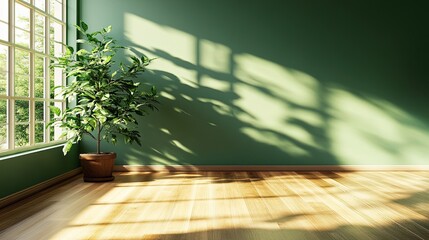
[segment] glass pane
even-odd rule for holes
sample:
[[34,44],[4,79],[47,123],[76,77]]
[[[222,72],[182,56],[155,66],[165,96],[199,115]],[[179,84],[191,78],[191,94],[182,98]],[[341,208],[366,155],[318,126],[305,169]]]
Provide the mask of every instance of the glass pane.
[[45,124],[43,123],[36,123],[35,126],[35,143],[42,143],[44,142],[44,138]]
[[15,6],[15,26],[20,27],[18,28],[24,29],[29,31],[30,29],[30,9],[18,3],[16,3]]
[[45,0],[35,0],[34,3],[35,1],[34,5],[38,8],[42,10],[45,10]]
[[55,68],[54,69],[50,69],[50,98],[55,99],[61,99],[63,98],[59,95],[62,89],[57,87],[63,85],[63,73],[61,69]]
[[8,66],[7,62],[8,58],[8,47],[0,44],[0,70],[1,72],[5,72],[8,71]]
[[40,101],[36,101],[35,104],[35,120],[38,121],[44,121],[44,102]]
[[0,20],[6,22],[8,22],[8,0],[0,0]]
[[8,47],[3,45],[0,45],[0,95],[5,95],[7,94],[8,70]]
[[43,98],[44,96],[44,83],[45,77],[44,72],[45,66],[44,61],[45,63],[45,58],[43,57],[37,57],[39,56],[35,57],[35,74],[34,91],[35,97],[39,98]]
[[9,32],[8,31],[8,24],[4,23],[5,22],[0,22],[0,39],[6,41],[8,41]]
[[35,50],[42,53],[45,53],[45,39],[44,37],[39,35],[35,35]]
[[14,92],[16,96],[29,96],[29,65],[30,61],[29,58],[29,54],[28,52],[16,49],[15,52],[15,87]]
[[54,21],[52,21],[50,25],[50,39],[53,40],[57,42],[62,42],[62,25]]
[[28,97],[29,95],[29,76],[27,75],[15,75],[15,93],[14,91],[15,96],[24,97]]
[[44,72],[45,66],[45,58],[41,56],[36,56],[35,59],[35,77],[37,77],[44,78],[45,74]]
[[45,17],[42,15],[36,13],[35,16],[35,50],[41,52],[45,53],[45,25],[46,17]]
[[0,95],[7,95],[7,86],[8,76],[7,72],[4,72],[0,71]]
[[63,55],[63,45],[60,43],[54,42],[52,39],[50,42],[50,56],[53,57],[57,58]]
[[16,28],[15,31],[15,40],[16,44],[20,45],[27,48],[30,48],[30,32],[29,32],[22,30]]
[[[50,140],[53,141],[61,139],[58,137],[61,135],[62,131],[62,129],[58,127],[50,127]],[[61,109],[62,112],[63,110],[63,103],[61,102],[51,102],[51,106],[55,106]],[[51,120],[55,118],[55,117],[51,110],[50,114],[50,118]]]
[[61,1],[51,0],[50,3],[50,14],[59,19],[62,20],[62,5]]
[[29,75],[29,68],[30,60],[29,53],[26,51],[15,49],[15,73],[18,74],[25,75]]
[[8,148],[7,143],[7,101],[5,100],[0,100],[0,150],[4,150]]
[[28,145],[29,143],[29,125],[27,124],[16,124],[15,127],[15,147],[19,147]]
[[44,96],[44,80],[46,79],[42,78],[35,78],[35,97],[38,98],[43,98]]
[[29,101],[21,100],[16,100],[15,103],[15,122],[18,123],[28,122],[29,120]]
[[46,18],[42,15],[37,13],[35,15],[35,33],[39,35],[44,36],[45,32],[45,22]]

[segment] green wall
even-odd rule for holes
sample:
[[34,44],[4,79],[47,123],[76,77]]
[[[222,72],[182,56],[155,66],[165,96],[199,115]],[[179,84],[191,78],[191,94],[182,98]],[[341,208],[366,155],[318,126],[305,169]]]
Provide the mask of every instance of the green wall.
[[[41,149],[5,156],[3,153],[0,159],[0,199],[9,195],[15,193],[42,182],[72,170],[80,166],[78,159],[78,148],[76,145],[67,156],[63,156],[62,149],[62,145],[54,147],[50,147],[46,149]],[[67,17],[68,25],[67,36],[68,44],[72,45],[76,45],[76,32],[72,26],[76,22],[77,0],[68,0],[68,8]]]
[[64,158],[62,151],[62,146],[58,146],[47,150],[37,150],[30,153],[18,154],[11,157],[3,157],[0,161],[0,198],[4,197],[52,178],[79,167],[77,149],[75,149]]
[[[122,44],[132,47],[132,51],[158,58],[142,78],[156,85],[161,92],[161,110],[143,118],[139,127],[143,134],[143,147],[120,144],[115,147],[105,145],[105,151],[114,149],[118,154],[117,164],[273,165],[356,164],[427,164],[429,153],[429,112],[427,108],[429,83],[427,75],[429,50],[427,3],[423,1],[373,1],[365,0],[349,2],[341,1],[276,1],[184,0],[178,1],[156,0],[93,0],[80,2],[80,15],[93,31],[108,25],[113,25],[113,34]],[[94,151],[94,145],[88,138],[81,146],[84,151]]]

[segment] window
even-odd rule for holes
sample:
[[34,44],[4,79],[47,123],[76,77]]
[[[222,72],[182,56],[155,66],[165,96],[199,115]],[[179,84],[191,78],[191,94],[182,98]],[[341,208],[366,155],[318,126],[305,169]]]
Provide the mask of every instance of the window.
[[65,10],[66,0],[0,0],[0,151],[2,152],[30,146],[46,144],[60,140],[61,130],[56,128],[45,128],[53,116],[49,109],[50,104],[56,106],[61,109],[65,109],[65,100],[56,95],[59,89],[55,87],[65,85],[65,78],[62,70],[49,68],[49,63],[63,53],[65,40]]

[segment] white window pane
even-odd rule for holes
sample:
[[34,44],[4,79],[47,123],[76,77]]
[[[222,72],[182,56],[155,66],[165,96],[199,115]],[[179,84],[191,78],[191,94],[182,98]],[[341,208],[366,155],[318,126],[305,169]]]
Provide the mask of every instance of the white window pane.
[[34,0],[34,5],[38,8],[42,10],[45,10],[45,0]]
[[46,17],[40,14],[35,13],[35,38],[34,42],[35,46],[35,50],[39,52],[45,53],[45,25]]
[[0,45],[0,95],[5,95],[7,94],[8,78],[8,47],[3,45]]
[[8,130],[7,121],[7,101],[5,100],[0,100],[0,150],[3,150],[8,149],[7,140],[7,128]]
[[45,58],[42,56],[36,56],[35,59],[35,77],[38,78],[44,78],[45,76]]
[[50,14],[57,18],[61,20],[63,20],[62,12],[62,5],[61,1],[51,0],[50,3]]
[[16,124],[15,127],[15,147],[20,147],[29,145],[29,124]]
[[8,24],[3,22],[0,22],[0,39],[6,41],[8,41],[9,33],[8,28]]
[[61,37],[63,36],[62,31],[62,25],[54,21],[52,21],[50,25],[50,39],[53,40],[57,42],[62,42],[63,38]]
[[15,88],[14,92],[15,96],[29,96],[29,77],[30,69],[29,71],[30,63],[29,54],[28,52],[16,49],[15,52],[15,78],[14,85]]
[[35,33],[39,35],[44,36],[45,32],[45,25],[46,17],[40,14],[36,13],[35,16]]
[[29,25],[30,27],[30,9],[18,3],[16,3],[15,6],[15,26],[20,27],[18,28],[24,29],[29,31],[30,30]]
[[[62,129],[58,127],[50,127],[50,139],[51,141],[60,140],[60,138],[59,138],[62,133]],[[51,102],[51,106],[55,106],[61,109],[62,112],[63,110],[63,103],[61,102]],[[50,114],[50,118],[51,120],[55,118],[55,117],[51,110]]]
[[54,69],[50,69],[50,98],[55,99],[62,99],[62,98],[59,94],[61,91],[61,89],[56,87],[64,85],[63,84],[63,72],[61,69],[55,68]]
[[45,128],[45,123],[36,123],[35,126],[35,143],[41,143],[45,142],[44,136]]
[[36,101],[35,104],[35,118],[36,122],[44,121],[44,102],[42,101]]
[[29,52],[17,49],[15,49],[15,73],[21,75],[29,75],[30,59]]
[[44,96],[44,92],[45,72],[45,58],[43,57],[36,56],[35,59],[35,70],[34,68],[35,74],[34,91],[35,97],[39,98],[43,98]]
[[8,0],[0,0],[0,20],[6,22],[8,22]]
[[43,53],[45,53],[45,38],[43,36],[35,35],[34,47],[36,51]]
[[29,121],[29,101],[23,100],[16,100],[15,103],[15,122],[18,123],[24,123]]
[[7,85],[8,77],[8,72],[1,72],[0,70],[0,95],[7,95],[7,89],[8,83]]
[[15,29],[15,40],[16,44],[20,45],[27,48],[30,48],[30,32],[18,29]]
[[14,80],[15,86],[15,90],[14,92],[15,96],[24,97],[28,97],[29,95],[29,76],[27,75],[23,75],[15,74],[15,82]]
[[63,50],[64,48],[62,44],[55,42],[54,45],[54,52],[53,56],[58,57],[62,56],[63,54]]

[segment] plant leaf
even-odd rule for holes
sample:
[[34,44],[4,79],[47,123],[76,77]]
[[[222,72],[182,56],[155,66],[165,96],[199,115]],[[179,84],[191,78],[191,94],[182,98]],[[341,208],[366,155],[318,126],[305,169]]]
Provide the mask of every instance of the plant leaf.
[[111,31],[112,27],[110,24],[108,27],[103,28],[103,30],[105,33],[109,33]]
[[61,112],[60,108],[59,108],[55,106],[49,106],[50,110],[57,116],[58,116],[62,113]]
[[83,21],[79,22],[82,24],[80,24],[84,32],[85,30],[85,33],[88,29],[88,25]]
[[72,145],[73,145],[71,141],[69,141],[64,145],[63,150],[63,154],[65,155],[69,152],[72,147]]

